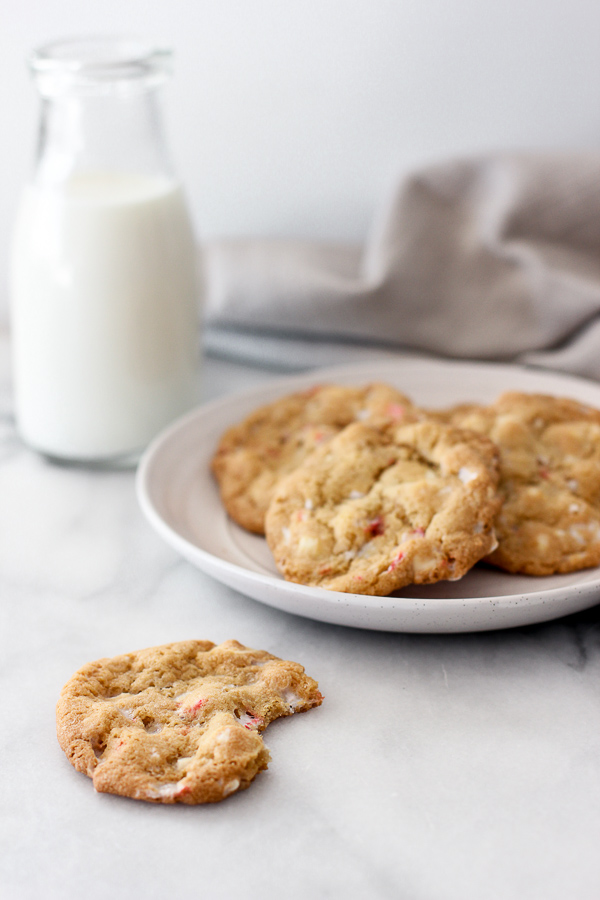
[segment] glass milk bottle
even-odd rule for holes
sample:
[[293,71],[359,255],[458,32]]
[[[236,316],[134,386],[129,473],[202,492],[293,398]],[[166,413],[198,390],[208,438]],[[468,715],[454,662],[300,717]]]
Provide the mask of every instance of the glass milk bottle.
[[134,461],[156,433],[196,402],[199,326],[195,243],[182,189],[172,172],[165,152],[157,93],[170,71],[170,54],[135,41],[114,39],[60,41],[37,50],[30,65],[42,98],[38,153],[32,182],[26,187],[18,214],[13,247],[10,288],[13,365],[17,424],[24,442],[53,459],[112,465]]

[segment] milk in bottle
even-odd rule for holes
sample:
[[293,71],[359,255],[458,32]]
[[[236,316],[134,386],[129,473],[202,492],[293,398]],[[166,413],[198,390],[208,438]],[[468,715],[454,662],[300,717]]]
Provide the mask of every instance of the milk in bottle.
[[133,43],[109,41],[64,42],[44,48],[33,57],[33,70],[44,98],[41,151],[33,181],[24,191],[14,234],[11,280],[12,343],[17,423],[23,439],[32,447],[58,459],[109,464],[134,459],[162,427],[194,404],[197,394],[198,334],[198,279],[195,243],[183,193],[164,157],[155,94],[165,74],[167,55]]

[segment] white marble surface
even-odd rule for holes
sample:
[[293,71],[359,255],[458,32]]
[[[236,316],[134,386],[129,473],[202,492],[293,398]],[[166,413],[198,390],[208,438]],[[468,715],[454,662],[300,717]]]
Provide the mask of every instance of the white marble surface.
[[[7,900],[69,898],[156,898],[260,896],[264,900],[316,898],[401,898],[405,900],[564,900],[597,900],[600,888],[600,701],[600,606],[565,620],[513,631],[457,636],[416,636],[360,631],[316,623],[262,606],[212,581],[164,546],[137,509],[132,472],[94,472],[52,466],[21,445],[13,430],[5,336],[0,365],[0,672],[2,705],[0,805],[0,895]],[[53,709],[62,684],[85,661],[153,644],[194,637],[220,641],[231,637],[303,663],[326,695],[321,709],[271,725],[265,736],[273,761],[248,790],[210,807],[158,806],[95,793],[89,780],[72,769],[56,743]],[[271,378],[273,374],[209,360],[205,368],[205,396],[215,396]]]

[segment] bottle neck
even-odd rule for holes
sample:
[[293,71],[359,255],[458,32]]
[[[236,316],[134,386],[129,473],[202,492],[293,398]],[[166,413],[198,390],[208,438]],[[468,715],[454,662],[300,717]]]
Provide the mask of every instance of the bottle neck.
[[43,98],[34,180],[38,185],[58,185],[74,175],[87,172],[103,172],[136,173],[150,176],[173,177],[164,139],[158,93],[156,88],[136,91],[118,92],[108,91],[96,94],[67,93]]

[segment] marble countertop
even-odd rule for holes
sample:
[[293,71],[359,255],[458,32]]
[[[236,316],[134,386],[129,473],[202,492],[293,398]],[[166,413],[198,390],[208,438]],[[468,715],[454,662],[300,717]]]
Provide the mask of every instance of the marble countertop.
[[[6,334],[0,345],[0,672],[3,715],[1,746],[0,893],[5,900],[72,898],[123,900],[133,898],[260,896],[264,900],[319,898],[372,898],[376,900],[564,900],[596,900],[600,890],[600,607],[551,623],[509,631],[445,636],[378,633],[321,624],[269,608],[215,582],[169,549],[147,524],[136,503],[133,472],[97,472],[51,465],[20,444],[12,419]],[[240,641],[302,663],[319,682],[326,699],[320,709],[272,724],[265,735],[273,761],[248,789],[219,804],[202,807],[152,805],[94,792],[91,781],[73,770],[55,741],[54,706],[63,683],[85,662],[147,646],[187,638]],[[278,377],[275,373],[208,359],[204,371],[204,396],[214,397]]]

